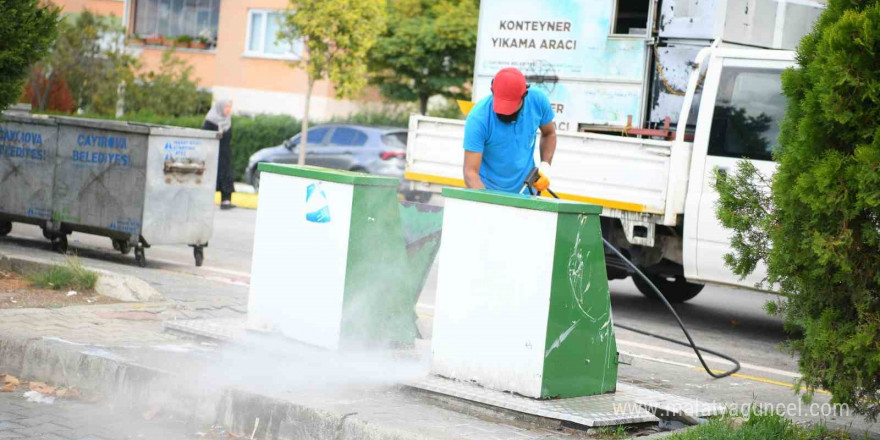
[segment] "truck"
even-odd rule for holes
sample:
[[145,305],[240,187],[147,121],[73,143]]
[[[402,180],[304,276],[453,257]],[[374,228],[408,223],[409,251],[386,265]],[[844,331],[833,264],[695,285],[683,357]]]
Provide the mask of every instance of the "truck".
[[[602,205],[602,235],[634,262],[671,302],[682,302],[696,297],[707,283],[754,288],[767,272],[762,266],[742,280],[725,266],[723,255],[730,252],[730,233],[716,218],[717,191],[713,188],[717,173],[732,172],[738,160],[751,161],[762,175],[772,175],[776,167],[771,157],[788,102],[782,92],[781,73],[796,66],[795,52],[772,46],[793,45],[798,41],[785,26],[785,9],[777,5],[765,48],[717,39],[700,47],[693,59],[667,70],[679,70],[687,82],[683,85],[670,85],[654,49],[646,50],[642,83],[587,76],[558,77],[555,84],[578,83],[583,90],[594,88],[612,92],[555,95],[558,87],[548,94],[557,114],[557,147],[553,162],[552,190],[563,199]],[[412,115],[409,122],[405,177],[414,190],[436,192],[443,186],[462,186],[464,120]],[[486,70],[481,67],[487,46],[482,38],[500,29],[519,28],[516,18],[492,17],[496,21],[512,21],[513,25],[491,26],[483,21],[495,0],[481,2],[480,24],[491,30],[479,29],[473,96],[479,98]],[[567,18],[537,17],[521,28],[539,29],[591,28],[578,22],[566,27],[571,15]],[[625,279],[633,273],[615,254],[605,253],[608,279]],[[714,31],[735,40],[729,12],[719,19],[716,12]],[[667,19],[662,15],[646,22],[655,40],[644,44],[656,47],[658,38],[655,24]],[[798,1],[797,6],[809,5],[807,16],[814,20],[823,5]],[[531,9],[538,17],[560,3],[571,5],[584,2],[568,1]],[[632,277],[638,290],[649,297],[654,293],[639,277]],[[764,0],[747,0],[744,4],[766,11]],[[727,11],[739,0],[729,0],[713,10]],[[810,30],[797,19],[795,37]],[[520,67],[535,63],[525,51]],[[652,1],[649,15],[665,6]],[[529,38],[519,38],[517,45],[533,46]],[[536,36],[535,48],[545,44],[546,37]],[[601,34],[594,29],[588,31],[587,41]],[[576,40],[567,47],[585,46],[584,40]],[[546,74],[529,80],[548,82]],[[633,127],[633,121],[641,121],[648,128]],[[680,105],[675,112],[669,110],[671,101]],[[603,39],[606,50],[614,34]],[[631,95],[621,92],[628,88],[635,90]],[[594,116],[613,115],[603,120]],[[665,101],[658,97],[667,92]]]

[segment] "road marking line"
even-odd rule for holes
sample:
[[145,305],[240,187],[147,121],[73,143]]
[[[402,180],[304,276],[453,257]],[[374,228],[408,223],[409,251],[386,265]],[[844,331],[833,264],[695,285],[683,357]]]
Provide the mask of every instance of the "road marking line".
[[[226,269],[219,268],[208,266],[203,266],[199,269],[203,270],[246,278],[250,278],[251,274],[250,273],[237,271]],[[189,264],[169,260],[152,258],[148,258],[148,262],[157,262],[170,265],[176,266],[180,266],[189,267]],[[193,272],[192,274],[197,274]]]
[[[792,383],[778,381],[757,376],[746,375],[738,373],[735,373],[730,376],[754,381],[776,385],[783,386],[791,388],[795,388],[795,385]],[[815,392],[830,395],[831,393],[826,390],[822,389],[816,389]],[[719,370],[712,370],[713,373],[717,374],[724,373]],[[693,367],[698,370],[703,371],[703,367]]]
[[689,364],[648,356],[636,354],[631,352],[621,351],[617,351],[621,354],[635,358],[647,360],[661,363],[689,368],[695,368],[695,365]]
[[[696,355],[691,351],[682,351],[665,348],[624,340],[617,338],[617,344],[622,345],[660,352],[681,357],[686,357],[693,360],[697,359]],[[800,374],[778,369],[741,362],[741,367],[757,371],[793,378],[801,378]],[[728,363],[729,361],[710,355],[704,355],[703,359],[708,360]]]

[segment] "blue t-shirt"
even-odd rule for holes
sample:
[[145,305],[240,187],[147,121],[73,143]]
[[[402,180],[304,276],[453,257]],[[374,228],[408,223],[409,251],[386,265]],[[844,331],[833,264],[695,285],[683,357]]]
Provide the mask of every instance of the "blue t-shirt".
[[466,151],[482,153],[482,161],[479,174],[487,189],[518,193],[522,190],[525,178],[535,165],[534,152],[538,128],[552,121],[554,114],[547,96],[539,90],[530,89],[516,122],[506,123],[499,120],[493,109],[493,100],[491,95],[477,103],[467,117],[465,128],[464,147]]

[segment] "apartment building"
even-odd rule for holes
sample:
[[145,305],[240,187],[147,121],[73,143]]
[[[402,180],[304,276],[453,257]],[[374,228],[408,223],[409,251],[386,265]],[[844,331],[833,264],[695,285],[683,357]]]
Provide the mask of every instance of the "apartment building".
[[[307,78],[304,70],[292,68],[289,62],[298,60],[303,54],[302,43],[283,43],[276,38],[282,15],[288,5],[288,0],[53,0],[69,13],[76,13],[86,9],[104,15],[112,14],[121,18],[129,34],[146,40],[140,44],[131,45],[146,69],[157,69],[165,48],[160,40],[173,40],[184,35],[208,43],[205,48],[176,48],[177,55],[192,65],[200,86],[212,90],[215,99],[232,99],[236,113],[251,113],[289,114],[301,118],[304,107]],[[333,85],[327,81],[318,81],[313,89],[310,113],[310,119],[321,120],[336,116],[344,116],[360,109],[377,100],[375,92],[365,92],[365,96],[358,100],[340,100],[333,97]]]

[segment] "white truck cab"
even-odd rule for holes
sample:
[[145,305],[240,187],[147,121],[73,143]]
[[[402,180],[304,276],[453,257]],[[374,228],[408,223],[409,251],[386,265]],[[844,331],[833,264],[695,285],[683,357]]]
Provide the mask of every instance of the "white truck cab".
[[[558,131],[551,187],[562,198],[603,206],[602,223],[603,235],[645,271],[669,300],[678,302],[690,299],[700,292],[705,282],[753,288],[763,275],[763,268],[758,268],[752,276],[742,280],[723,264],[723,254],[730,252],[730,231],[722,227],[715,214],[718,195],[714,188],[715,170],[733,171],[738,160],[749,160],[765,175],[771,175],[776,168],[771,158],[787,103],[781,89],[781,71],[795,66],[794,52],[785,50],[720,48],[715,44],[701,50],[694,61],[673,140],[565,131]],[[438,191],[440,186],[465,186],[462,178],[464,121],[414,115],[410,118],[406,163],[406,177],[417,190]],[[631,276],[628,268],[611,254],[606,254],[609,279]],[[688,119],[692,107],[699,104],[696,121]],[[639,290],[650,296],[647,286],[634,278]]]

